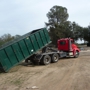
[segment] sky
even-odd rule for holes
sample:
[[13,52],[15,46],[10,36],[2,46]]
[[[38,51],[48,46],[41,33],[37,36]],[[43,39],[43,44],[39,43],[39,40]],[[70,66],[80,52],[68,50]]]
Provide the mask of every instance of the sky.
[[87,27],[90,23],[90,0],[0,0],[0,36],[1,36],[8,33],[12,35],[23,35],[33,30],[45,27],[45,22],[48,22],[48,19],[46,15],[54,5],[57,5],[62,6],[67,8],[69,16],[68,20],[72,22],[74,21],[78,24],[83,27]]

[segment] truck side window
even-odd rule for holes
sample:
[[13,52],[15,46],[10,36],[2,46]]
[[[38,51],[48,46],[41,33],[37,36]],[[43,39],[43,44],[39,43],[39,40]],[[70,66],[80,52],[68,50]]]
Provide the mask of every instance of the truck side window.
[[65,41],[61,41],[60,44],[61,45],[65,45],[67,43]]

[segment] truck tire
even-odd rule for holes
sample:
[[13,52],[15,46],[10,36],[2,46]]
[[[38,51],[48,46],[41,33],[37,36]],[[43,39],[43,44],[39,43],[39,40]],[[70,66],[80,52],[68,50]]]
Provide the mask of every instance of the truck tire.
[[59,59],[59,57],[57,53],[54,54],[50,57],[52,58],[51,62],[54,63],[58,61]]
[[47,65],[51,63],[51,57],[49,55],[45,55],[45,57],[44,55],[41,61],[41,64],[46,65]]
[[78,50],[77,52],[76,50],[74,58],[78,58],[79,54]]

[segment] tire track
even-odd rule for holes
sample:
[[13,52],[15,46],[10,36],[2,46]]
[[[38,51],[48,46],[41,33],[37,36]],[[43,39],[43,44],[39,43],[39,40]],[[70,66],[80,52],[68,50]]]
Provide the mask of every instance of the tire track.
[[[69,72],[68,70],[68,74],[67,72],[66,74],[58,84],[55,88],[58,88],[55,90],[70,90],[70,89],[73,81],[74,80],[69,77],[79,68],[75,68],[77,67],[79,63],[79,59],[75,59],[77,60],[74,60],[72,67],[71,65]],[[73,78],[74,78],[74,77],[73,76]],[[68,83],[67,84],[67,82],[68,82]]]

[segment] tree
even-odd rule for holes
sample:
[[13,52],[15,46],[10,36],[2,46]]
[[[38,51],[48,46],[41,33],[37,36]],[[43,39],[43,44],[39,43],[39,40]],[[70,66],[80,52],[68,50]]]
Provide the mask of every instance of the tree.
[[14,38],[15,39],[19,38],[21,36],[19,35],[15,35]]
[[87,40],[89,44],[90,42],[90,31],[88,27],[84,27],[86,28],[83,28],[83,34],[82,32],[83,36],[83,38],[86,42]]
[[7,45],[7,42],[14,40],[12,39],[17,39],[21,36],[19,35],[12,36],[11,34],[5,34],[1,36],[0,39],[0,46],[1,46],[6,43]]
[[67,12],[67,8],[60,6],[53,6],[47,14],[48,20],[48,21],[49,22],[45,23],[48,29],[52,42],[52,43],[56,45],[57,44],[57,40],[61,38],[66,38],[70,37],[74,39],[75,40],[81,39],[82,40],[83,39],[89,42],[90,44],[90,26],[84,28],[79,25],[75,22],[72,22],[68,21],[68,18],[69,16]]
[[3,34],[5,35],[1,36],[2,40],[6,42],[10,41],[10,40],[14,39],[13,35],[12,37],[11,34]]
[[2,45],[9,41],[13,40],[14,38],[15,37],[11,36],[11,34],[5,34],[1,36],[0,39],[0,45]]
[[60,6],[53,6],[47,14],[48,19],[48,23],[46,23],[47,28],[48,26],[50,36],[53,43],[54,44],[56,45],[57,44],[57,40],[61,38],[70,37],[72,27],[71,29],[71,23],[72,22],[68,21],[67,20],[69,16],[67,12],[67,8]]
[[78,40],[78,38],[82,40],[83,38],[83,27],[79,26],[77,23],[73,22],[72,25],[72,33],[71,37],[76,40]]
[[64,23],[63,22],[67,21],[69,14],[68,16],[67,9],[65,7],[59,6],[53,6],[47,14],[48,19],[48,23],[46,23],[46,25],[51,27],[55,28],[59,25]]

